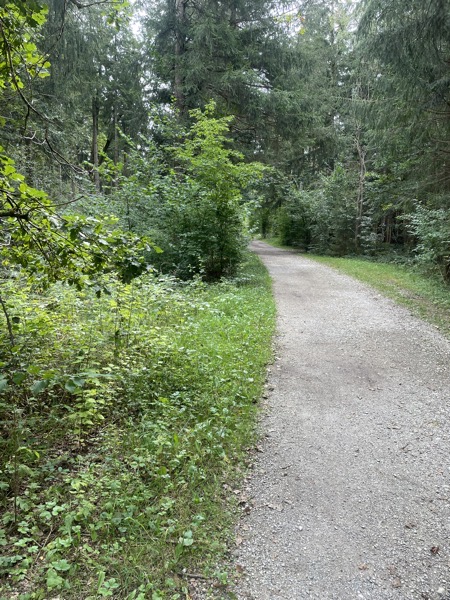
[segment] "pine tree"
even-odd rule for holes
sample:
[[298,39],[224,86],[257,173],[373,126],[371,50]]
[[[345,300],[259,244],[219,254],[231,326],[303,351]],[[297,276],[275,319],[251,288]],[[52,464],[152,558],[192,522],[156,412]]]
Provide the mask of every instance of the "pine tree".
[[448,160],[450,149],[450,2],[446,0],[433,0],[425,3],[415,0],[406,5],[398,0],[383,2],[379,0],[366,0],[359,30],[361,49],[368,61],[377,60],[377,94],[380,99],[377,109],[380,132],[389,128],[391,138],[409,148],[407,152],[414,175],[423,194],[444,194],[450,187],[450,164]]

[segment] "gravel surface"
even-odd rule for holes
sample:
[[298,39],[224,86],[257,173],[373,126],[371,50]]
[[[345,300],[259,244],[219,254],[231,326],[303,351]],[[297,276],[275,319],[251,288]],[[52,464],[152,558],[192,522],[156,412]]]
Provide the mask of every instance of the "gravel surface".
[[272,275],[279,314],[277,358],[270,371],[268,406],[262,417],[263,439],[248,486],[249,508],[244,512],[237,532],[235,558],[240,580],[234,592],[239,600],[410,600],[450,600],[450,343],[430,327],[367,286],[303,257],[256,241],[252,247],[261,257]]

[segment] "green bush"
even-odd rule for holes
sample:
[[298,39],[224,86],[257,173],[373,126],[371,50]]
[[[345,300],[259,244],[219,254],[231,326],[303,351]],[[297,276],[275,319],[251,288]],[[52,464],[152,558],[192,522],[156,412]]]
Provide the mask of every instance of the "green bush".
[[450,211],[444,208],[434,209],[430,209],[419,205],[414,213],[409,217],[410,221],[410,228],[413,235],[417,238],[418,242],[415,250],[418,262],[428,268],[437,269],[445,281],[450,280]]
[[276,217],[276,230],[282,244],[284,245],[297,247],[302,250],[308,251],[311,241],[311,215],[309,197],[307,192],[295,192],[292,190],[285,202],[278,210]]
[[242,252],[245,247],[244,224],[243,190],[261,175],[263,168],[259,163],[243,163],[243,155],[229,148],[231,141],[227,136],[232,117],[214,118],[215,104],[210,102],[203,111],[194,109],[190,114],[194,124],[170,147],[157,147],[153,141],[146,141],[144,153],[136,148],[131,152],[128,166],[131,176],[121,178],[120,187],[113,194],[113,208],[119,213],[123,228],[147,235],[164,251],[160,256],[152,256],[153,266],[187,280],[197,274],[210,281],[235,274],[242,257]]

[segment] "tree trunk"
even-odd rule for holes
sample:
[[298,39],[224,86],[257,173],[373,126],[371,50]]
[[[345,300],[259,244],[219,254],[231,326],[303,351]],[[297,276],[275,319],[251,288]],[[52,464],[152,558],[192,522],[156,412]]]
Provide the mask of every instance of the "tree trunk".
[[365,183],[365,177],[366,169],[365,158],[366,154],[361,141],[361,132],[358,128],[356,135],[355,140],[359,164],[359,173],[356,206],[355,235],[355,239],[354,241],[356,250],[360,249],[361,226],[363,214]]
[[183,55],[185,51],[185,36],[186,14],[186,4],[187,0],[176,0],[175,4],[176,18],[175,45],[175,62],[174,85],[174,94],[176,106],[182,115],[185,111],[185,100],[183,88],[183,65],[181,64]]
[[113,114],[114,136],[114,164],[116,167],[119,161],[119,155],[118,134],[118,124],[117,109],[116,104],[114,104],[113,110]]
[[93,165],[93,178],[95,186],[96,192],[100,192],[100,179],[98,167],[99,167],[98,136],[99,128],[99,117],[100,105],[97,91],[95,95],[92,99],[92,141],[91,162]]
[[232,4],[230,10],[230,26],[234,28],[237,28],[238,24],[237,19],[237,11],[236,2],[232,2]]
[[118,127],[118,122],[117,107],[116,102],[113,107],[113,115],[114,137],[114,164],[116,168],[114,172],[114,186],[117,188],[119,184],[119,178],[117,168],[119,161],[119,150]]

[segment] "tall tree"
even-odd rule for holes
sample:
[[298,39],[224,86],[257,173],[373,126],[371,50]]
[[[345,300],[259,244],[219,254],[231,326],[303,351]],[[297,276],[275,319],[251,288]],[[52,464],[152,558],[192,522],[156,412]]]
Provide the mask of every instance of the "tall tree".
[[277,116],[277,108],[281,108],[281,95],[278,103],[268,99],[275,80],[280,81],[280,69],[292,62],[292,50],[287,43],[283,46],[286,35],[283,25],[277,17],[283,4],[268,0],[228,0],[223,2],[178,0],[174,1],[163,0],[148,7],[147,33],[148,45],[152,50],[153,68],[158,79],[157,97],[166,102],[172,94],[178,107],[184,115],[188,109],[203,106],[213,97],[222,113],[235,115],[234,134],[243,144],[257,146],[264,144],[267,133]]
[[[93,165],[92,176],[99,189],[98,166],[106,155],[117,162],[125,143],[117,134],[117,127],[134,139],[147,128],[147,109],[143,83],[140,46],[131,30],[131,12],[125,12],[118,16],[110,15],[110,3],[81,3],[68,0],[51,0],[43,37],[38,44],[41,52],[50,59],[50,76],[46,81],[34,83],[33,97],[40,114],[50,116],[46,121],[32,115],[28,122],[29,134],[35,154],[44,151],[53,159],[56,151],[59,155],[57,171],[65,180],[82,175],[82,168],[88,161]],[[44,162],[48,172],[54,170],[54,160]]]
[[414,0],[406,5],[397,0],[387,3],[380,0],[365,0],[359,30],[361,48],[367,61],[378,60],[377,84],[382,99],[377,107],[379,130],[388,129],[406,138],[410,146],[408,154],[411,158],[412,176],[419,182],[424,193],[445,193],[450,187],[450,164],[448,160],[450,149],[450,2],[446,0],[432,0],[426,3]]

